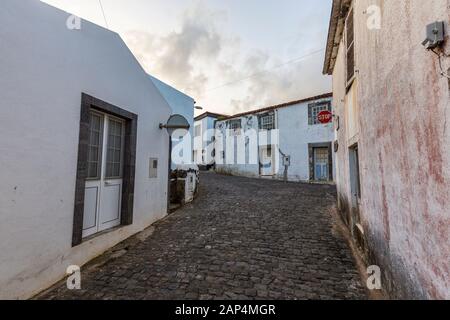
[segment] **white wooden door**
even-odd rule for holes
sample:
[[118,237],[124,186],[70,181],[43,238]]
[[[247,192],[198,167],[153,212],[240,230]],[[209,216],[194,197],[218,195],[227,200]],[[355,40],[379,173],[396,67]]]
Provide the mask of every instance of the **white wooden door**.
[[89,146],[88,155],[88,178],[85,185],[85,196],[83,230],[83,237],[87,237],[94,234],[120,225],[121,221],[121,206],[123,181],[122,177],[123,171],[123,158],[125,125],[124,121],[115,117],[94,111],[91,113]]

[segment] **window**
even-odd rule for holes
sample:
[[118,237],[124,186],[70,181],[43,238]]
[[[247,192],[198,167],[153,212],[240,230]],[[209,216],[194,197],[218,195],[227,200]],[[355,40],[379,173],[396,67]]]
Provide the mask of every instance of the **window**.
[[242,126],[241,124],[241,120],[239,119],[237,120],[233,120],[229,121],[229,125],[228,126],[230,131],[230,135],[240,135]]
[[107,159],[106,168],[106,178],[120,178],[122,174],[123,143],[123,139],[124,129],[123,131],[124,124],[122,121],[111,118],[109,119],[108,134]]
[[101,173],[101,166],[103,131],[103,117],[95,112],[91,112],[90,117],[90,122],[89,135],[90,135],[88,147],[88,174],[87,179],[100,179]]
[[331,111],[331,106],[330,102],[325,102],[327,103],[315,103],[311,104],[308,106],[309,120],[309,124],[312,125],[317,125],[321,124],[318,115],[323,111]]
[[266,150],[267,154],[267,157],[270,158],[272,157],[272,146],[268,146]]
[[355,197],[359,200],[361,199],[361,190],[360,177],[359,156],[359,152],[357,144],[356,146],[352,147],[349,152],[350,162],[350,175],[352,192]]
[[351,82],[354,76],[355,72],[355,59],[354,36],[354,12],[352,8],[347,17],[345,26],[346,38],[346,69],[347,75],[346,79],[347,83]]
[[201,136],[201,125],[197,125],[196,127],[195,125],[195,133],[194,131],[195,137],[197,137]]
[[269,113],[267,114],[261,115],[259,118],[259,126],[260,130],[274,130],[275,128],[275,117],[274,113]]
[[158,159],[156,158],[150,158],[149,163],[149,178],[157,178],[158,176]]

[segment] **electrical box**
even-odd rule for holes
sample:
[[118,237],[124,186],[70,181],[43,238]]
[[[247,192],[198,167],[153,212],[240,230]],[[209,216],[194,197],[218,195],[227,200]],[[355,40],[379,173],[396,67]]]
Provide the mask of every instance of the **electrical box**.
[[443,44],[445,39],[444,22],[440,21],[438,21],[428,25],[426,29],[426,38],[423,42],[422,45],[426,47],[426,49],[430,50],[435,48],[438,47]]
[[156,158],[150,158],[149,165],[149,178],[157,178],[158,176],[158,159]]

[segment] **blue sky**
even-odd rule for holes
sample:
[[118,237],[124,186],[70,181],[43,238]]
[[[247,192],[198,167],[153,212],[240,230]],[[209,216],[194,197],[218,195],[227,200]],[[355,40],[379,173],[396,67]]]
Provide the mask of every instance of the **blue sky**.
[[[229,114],[302,98],[331,91],[331,78],[321,75],[324,51],[317,52],[325,48],[331,4],[331,0],[164,0],[102,0],[109,28],[119,33],[144,67],[146,71],[192,96],[205,110]],[[42,0],[100,25],[105,24],[98,0]],[[313,54],[304,59],[298,59],[313,52]]]

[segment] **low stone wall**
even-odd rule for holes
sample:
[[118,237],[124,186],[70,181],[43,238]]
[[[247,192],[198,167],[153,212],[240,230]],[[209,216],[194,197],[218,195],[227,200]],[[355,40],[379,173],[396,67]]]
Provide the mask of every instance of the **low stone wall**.
[[170,200],[172,204],[177,204],[184,205],[193,201],[196,197],[198,193],[199,177],[199,171],[198,167],[188,167],[178,168],[171,173]]

